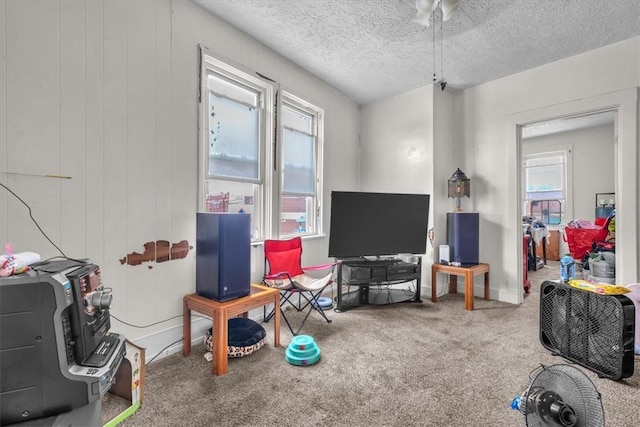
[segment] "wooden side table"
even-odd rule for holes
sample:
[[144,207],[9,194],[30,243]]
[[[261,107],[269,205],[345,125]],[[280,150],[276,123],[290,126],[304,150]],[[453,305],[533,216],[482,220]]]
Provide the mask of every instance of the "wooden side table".
[[203,297],[195,293],[186,295],[183,299],[183,356],[189,356],[191,349],[191,309],[212,317],[212,375],[222,375],[228,372],[228,360],[227,356],[228,338],[228,319],[240,315],[247,317],[249,310],[261,307],[270,304],[274,304],[274,346],[278,347],[280,343],[280,293],[277,289],[251,283],[251,291],[249,295],[224,302],[217,301]]
[[484,273],[484,299],[489,301],[489,272],[490,268],[489,264],[484,263],[480,263],[472,266],[457,266],[437,264],[432,264],[432,279],[431,283],[432,291],[432,302],[437,302],[436,291],[436,280],[438,272],[450,275],[450,280],[449,293],[457,294],[457,276],[462,275],[465,279],[465,310],[474,310],[474,276],[479,275]]

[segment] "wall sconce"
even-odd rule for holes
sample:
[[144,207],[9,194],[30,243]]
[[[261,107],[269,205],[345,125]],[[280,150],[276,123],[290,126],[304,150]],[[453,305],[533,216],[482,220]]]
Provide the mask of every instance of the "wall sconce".
[[465,196],[470,198],[470,179],[458,168],[456,170],[448,181],[448,198],[456,198],[456,212],[461,212],[461,198]]

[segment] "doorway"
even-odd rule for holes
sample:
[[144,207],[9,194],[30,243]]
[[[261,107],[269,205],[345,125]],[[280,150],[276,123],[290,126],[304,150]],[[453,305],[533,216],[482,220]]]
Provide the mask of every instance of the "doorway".
[[[523,150],[522,135],[523,129],[536,124],[556,122],[560,123],[571,118],[580,118],[602,112],[612,112],[614,116],[613,124],[614,132],[614,187],[613,191],[616,195],[616,227],[626,232],[616,234],[616,281],[620,284],[635,283],[638,279],[638,210],[637,201],[638,189],[637,174],[638,170],[637,129],[637,88],[626,90],[550,106],[526,112],[511,115],[507,121],[511,143],[509,147],[513,162],[510,171],[515,182],[510,199],[519,201],[513,210],[513,222],[510,228],[513,232],[513,246],[518,272],[517,278],[523,278],[522,230],[523,206],[523,180],[521,174],[521,162]],[[575,215],[577,200],[572,200],[570,216]],[[518,303],[523,302],[523,292],[516,292]],[[582,199],[581,203],[589,203]]]
[[[520,173],[522,185],[520,193],[523,216],[523,232],[530,235],[534,242],[530,251],[527,264],[530,277],[540,276],[540,269],[558,265],[551,261],[559,261],[562,255],[570,253],[570,247],[564,240],[564,232],[566,225],[577,220],[583,224],[594,224],[604,221],[600,214],[615,210],[615,166],[616,136],[615,129],[616,111],[608,110],[576,116],[538,122],[522,126],[520,138],[522,158]],[[584,255],[575,255],[582,259]]]

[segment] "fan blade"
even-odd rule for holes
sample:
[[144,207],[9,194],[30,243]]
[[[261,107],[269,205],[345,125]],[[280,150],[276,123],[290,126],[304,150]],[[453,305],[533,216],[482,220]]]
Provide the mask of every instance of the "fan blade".
[[443,14],[443,21],[447,21],[455,14],[458,9],[460,5],[460,0],[441,0],[441,6]]
[[418,11],[419,12],[423,12],[429,15],[435,10],[440,0],[416,0],[416,7]]
[[431,25],[430,21],[431,13],[427,13],[422,11],[419,11],[416,16],[416,17],[412,19],[412,22],[428,27],[432,26]]

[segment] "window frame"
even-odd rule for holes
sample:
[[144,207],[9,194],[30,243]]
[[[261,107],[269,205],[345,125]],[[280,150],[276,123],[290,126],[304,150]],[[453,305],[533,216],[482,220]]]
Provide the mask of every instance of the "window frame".
[[[557,200],[561,203],[561,219],[560,224],[549,224],[550,227],[564,227],[573,216],[572,188],[572,145],[563,145],[556,148],[538,152],[530,152],[526,154],[522,154],[522,174],[523,214],[528,215],[530,211],[530,201]],[[527,160],[532,159],[540,159],[552,157],[556,157],[560,155],[563,159],[563,178],[562,176],[563,186],[562,191],[564,198],[552,197],[541,199],[531,199],[528,195],[533,192],[528,191],[528,171]]]
[[[311,134],[301,132],[313,137],[314,143],[313,152],[314,172],[314,195],[284,191],[284,133],[285,125],[281,119],[279,125],[281,139],[279,141],[279,160],[278,174],[280,181],[277,204],[278,210],[277,220],[278,224],[274,230],[279,237],[284,239],[298,236],[302,237],[309,236],[323,236],[322,223],[323,168],[324,136],[324,110],[283,89],[280,109],[289,108],[311,116],[313,121]],[[283,196],[303,196],[312,198],[311,206],[307,206],[307,211],[313,215],[311,219],[307,217],[307,224],[312,223],[312,231],[308,231],[309,227],[303,232],[280,234],[280,224],[283,214],[281,211]],[[284,117],[281,113],[278,117]],[[295,131],[300,131],[288,128]]]
[[[259,77],[254,77],[253,72],[227,59],[223,59],[218,55],[214,55],[202,46],[199,46],[200,54],[198,106],[199,110],[198,165],[198,212],[205,212],[206,180],[250,183],[255,185],[254,196],[254,205],[257,211],[252,219],[252,243],[262,241],[270,235],[270,226],[273,215],[273,198],[269,196],[269,190],[273,185],[273,179],[272,174],[266,172],[268,165],[273,163],[273,152],[268,148],[274,146],[275,106],[279,85],[273,83]],[[208,171],[209,119],[209,93],[207,77],[211,73],[218,74],[228,81],[234,83],[257,90],[262,94],[260,101],[263,114],[260,126],[258,165],[258,180],[242,179],[230,177],[223,177],[209,176]]]
[[[254,218],[252,218],[252,244],[259,244],[268,239],[288,238],[298,236],[305,238],[323,236],[323,215],[322,211],[323,191],[324,110],[290,92],[281,91],[279,82],[274,81],[218,55],[210,52],[204,46],[199,46],[200,53],[198,106],[199,110],[198,149],[198,212],[206,212],[206,190],[210,182],[223,183],[249,183],[255,185],[254,194]],[[218,75],[228,82],[257,90],[261,93],[260,102],[264,117],[261,118],[258,154],[258,180],[245,178],[209,175],[209,165],[210,123],[209,119],[210,101],[208,82],[208,76],[212,73]],[[315,137],[313,151],[315,167],[315,192],[313,196],[314,206],[309,210],[314,212],[314,230],[297,233],[280,234],[282,196],[290,194],[283,191],[284,175],[284,128],[281,122],[283,103],[314,117]]]

